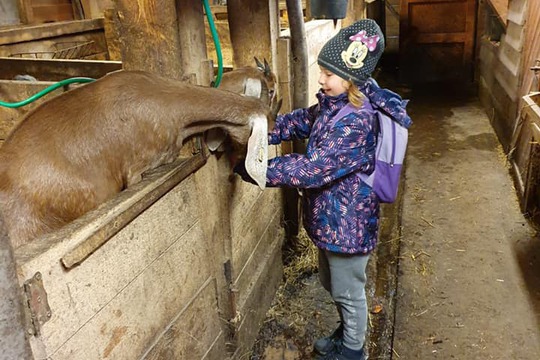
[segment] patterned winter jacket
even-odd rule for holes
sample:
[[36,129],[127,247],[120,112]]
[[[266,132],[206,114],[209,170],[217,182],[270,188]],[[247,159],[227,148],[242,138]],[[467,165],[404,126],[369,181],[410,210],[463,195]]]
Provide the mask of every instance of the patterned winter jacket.
[[[309,138],[306,154],[288,154],[269,160],[267,175],[267,186],[288,186],[302,189],[303,199],[304,226],[309,236],[318,248],[340,253],[359,254],[366,254],[373,250],[377,240],[379,220],[379,201],[376,195],[367,184],[362,182],[356,173],[363,172],[369,174],[373,171],[376,140],[373,124],[375,118],[367,100],[362,108],[343,117],[332,126],[331,120],[348,101],[347,93],[332,97],[319,92],[317,96],[319,103],[307,109],[298,109],[289,114],[278,116],[275,127],[269,134],[269,144],[278,144],[282,141]],[[379,88],[374,80],[370,79],[359,89],[366,95],[370,102],[382,108],[397,121],[408,128],[412,122],[405,111],[406,101],[402,101],[400,96],[388,90]]]

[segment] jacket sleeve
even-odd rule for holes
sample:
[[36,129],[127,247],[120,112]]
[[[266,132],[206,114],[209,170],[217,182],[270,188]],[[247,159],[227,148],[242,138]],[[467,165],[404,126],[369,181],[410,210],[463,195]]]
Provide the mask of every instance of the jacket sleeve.
[[375,135],[372,130],[373,118],[366,113],[351,113],[338,121],[334,126],[313,150],[309,155],[299,154],[290,154],[270,159],[267,171],[267,186],[285,186],[301,188],[315,188],[324,186],[355,171],[361,171],[369,174],[374,170],[375,142]]
[[278,116],[273,130],[269,133],[268,138],[269,144],[278,144],[282,141],[287,141],[297,139],[305,139],[309,137],[312,127],[317,115],[318,104],[307,108],[301,109],[297,109],[290,113]]

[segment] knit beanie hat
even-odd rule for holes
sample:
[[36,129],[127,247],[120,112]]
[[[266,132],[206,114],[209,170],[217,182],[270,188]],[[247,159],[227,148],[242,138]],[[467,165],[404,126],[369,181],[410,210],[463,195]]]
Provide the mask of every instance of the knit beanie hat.
[[384,50],[384,36],[378,24],[373,19],[363,19],[343,29],[342,29],[324,45],[319,54],[318,59],[318,64],[346,80],[351,80],[357,85],[361,85],[370,77],[376,66],[378,61]]

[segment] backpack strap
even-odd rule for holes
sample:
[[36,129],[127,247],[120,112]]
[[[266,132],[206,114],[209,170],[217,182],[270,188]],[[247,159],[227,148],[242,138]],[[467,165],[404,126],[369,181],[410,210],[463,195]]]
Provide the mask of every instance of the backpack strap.
[[375,112],[369,100],[366,100],[363,105],[360,109],[349,103],[340,109],[340,111],[332,118],[331,122],[331,126],[333,127],[337,121],[343,118],[349,114],[353,112],[355,112],[361,109],[366,109],[369,111]]

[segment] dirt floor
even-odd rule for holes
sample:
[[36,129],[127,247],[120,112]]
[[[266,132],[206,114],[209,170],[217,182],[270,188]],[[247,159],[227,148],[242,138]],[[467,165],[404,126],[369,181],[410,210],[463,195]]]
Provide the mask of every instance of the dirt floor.
[[[393,84],[391,88],[410,99],[409,111],[414,122],[410,132],[406,171],[400,201],[383,207],[382,227],[379,247],[370,260],[368,288],[371,330],[368,345],[371,359],[507,359],[526,360],[540,359],[540,238],[520,210],[505,156],[492,129],[488,118],[473,91],[467,91],[462,87],[425,87],[413,90]],[[275,360],[311,359],[311,348],[313,340],[329,333],[337,326],[337,316],[330,298],[317,282],[315,250],[302,235],[298,250],[287,262],[285,281],[277,295],[249,359]]]

